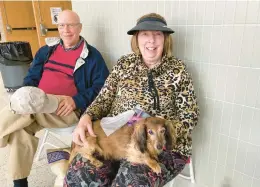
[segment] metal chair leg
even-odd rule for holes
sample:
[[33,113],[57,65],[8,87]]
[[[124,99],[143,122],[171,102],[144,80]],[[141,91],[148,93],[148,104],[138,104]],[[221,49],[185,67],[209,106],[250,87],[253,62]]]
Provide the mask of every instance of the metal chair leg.
[[188,161],[189,167],[189,174],[191,175],[187,176],[183,175],[184,174],[179,174],[179,176],[183,178],[191,181],[191,183],[195,183],[195,180],[193,167],[192,158],[190,157]]
[[195,180],[193,167],[192,158],[190,158],[190,166],[189,164],[190,175],[191,183],[195,183]]
[[35,158],[37,162],[38,161],[40,160],[40,156],[44,147],[44,146],[46,142],[47,136],[48,138],[49,130],[47,129],[45,129],[45,132],[42,140],[37,154]]

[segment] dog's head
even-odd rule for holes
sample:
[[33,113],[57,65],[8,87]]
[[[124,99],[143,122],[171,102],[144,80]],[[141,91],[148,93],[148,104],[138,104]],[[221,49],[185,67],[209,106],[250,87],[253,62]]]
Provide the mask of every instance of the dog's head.
[[174,127],[172,123],[161,118],[157,117],[150,117],[145,119],[141,120],[135,124],[135,130],[133,136],[135,143],[137,147],[142,153],[147,152],[149,148],[156,152],[158,154],[162,151],[165,146],[167,150],[172,150],[176,139]]

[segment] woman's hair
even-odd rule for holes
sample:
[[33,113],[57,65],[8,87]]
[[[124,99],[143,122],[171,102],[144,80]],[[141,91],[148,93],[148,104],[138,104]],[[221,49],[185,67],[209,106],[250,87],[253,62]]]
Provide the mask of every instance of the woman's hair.
[[[169,33],[164,33],[164,41],[163,52],[163,56],[166,55],[168,57],[172,56],[173,43],[172,38]],[[131,41],[131,46],[132,50],[135,54],[140,55],[140,51],[138,45],[138,32],[137,32],[132,36]],[[144,18],[150,17],[154,18],[158,18],[161,19],[166,22],[165,18],[158,14],[154,13],[150,13],[145,15],[144,15],[137,20],[137,22]]]

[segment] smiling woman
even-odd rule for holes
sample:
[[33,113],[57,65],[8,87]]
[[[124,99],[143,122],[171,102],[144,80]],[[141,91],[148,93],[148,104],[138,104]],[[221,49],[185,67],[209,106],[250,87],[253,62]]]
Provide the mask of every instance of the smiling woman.
[[[72,161],[64,181],[66,186],[76,187],[82,184],[89,186],[118,186],[122,187],[127,186],[137,187],[142,186],[157,186],[161,187],[178,175],[184,167],[187,159],[191,154],[191,131],[197,123],[199,110],[198,109],[192,81],[184,63],[180,60],[172,56],[172,39],[170,35],[174,32],[167,24],[163,17],[155,13],[151,13],[143,16],[137,20],[137,25],[126,33],[133,35],[131,42],[133,53],[122,56],[114,67],[100,93],[87,109],[80,121],[73,134],[73,141],[77,144],[82,146],[87,145],[85,134],[95,136],[92,126],[92,120],[100,119],[107,116],[116,116],[126,111],[131,110],[138,106],[151,116],[159,116],[172,122],[173,126],[176,130],[177,141],[172,150],[165,150],[156,158],[160,164],[162,170],[160,174],[154,172],[144,164],[139,164],[122,159],[120,163],[105,159],[103,168],[96,168],[89,161],[78,154]],[[146,124],[144,124],[145,133],[152,134],[148,129]],[[132,139],[137,132],[133,131]],[[176,135],[173,131],[171,135]]]

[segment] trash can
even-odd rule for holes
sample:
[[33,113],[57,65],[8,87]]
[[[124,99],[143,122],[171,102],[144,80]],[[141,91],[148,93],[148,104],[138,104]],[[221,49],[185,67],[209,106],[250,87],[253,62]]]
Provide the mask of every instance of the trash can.
[[6,42],[0,43],[0,67],[2,78],[4,85],[4,86],[8,92],[12,92],[21,87],[22,87],[23,83],[23,79],[24,79],[28,71],[31,62],[32,62],[33,58],[30,45],[28,42],[14,41],[16,42]]

